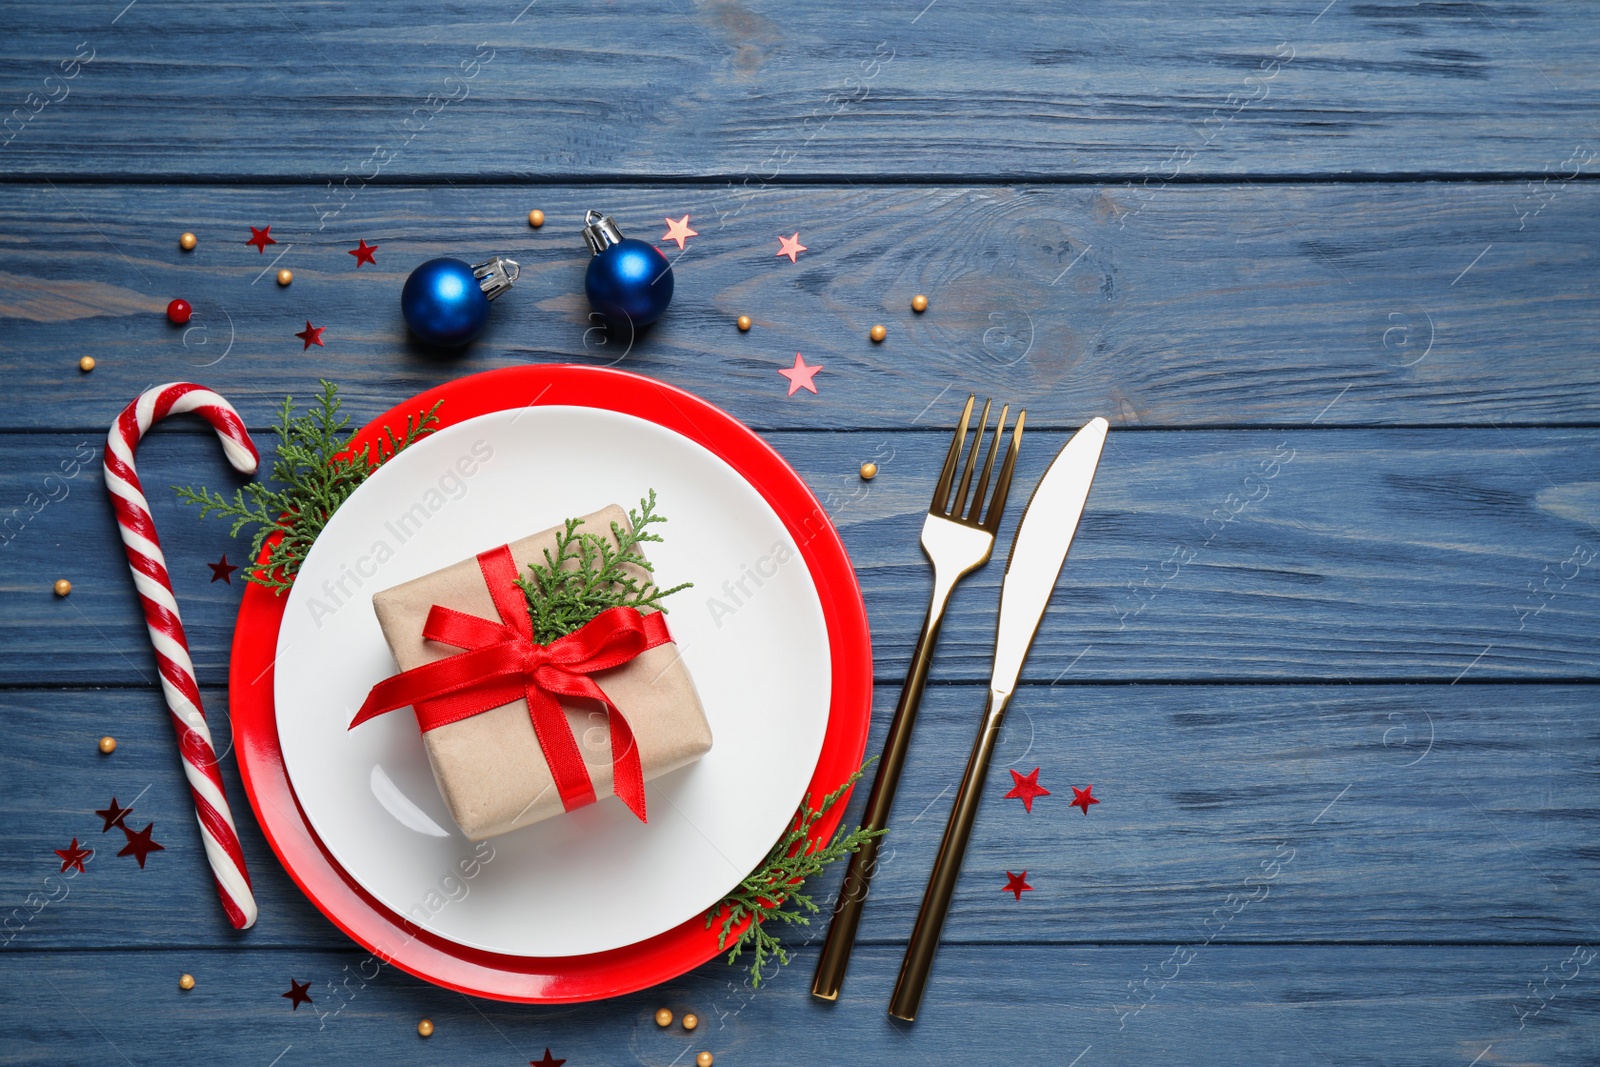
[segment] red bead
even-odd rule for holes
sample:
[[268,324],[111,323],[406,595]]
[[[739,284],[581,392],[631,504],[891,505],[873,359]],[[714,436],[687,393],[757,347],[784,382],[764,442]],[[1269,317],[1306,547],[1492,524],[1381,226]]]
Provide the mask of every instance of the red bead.
[[188,323],[192,315],[192,308],[188,301],[181,299],[173,299],[167,307],[166,313],[170,322],[180,325]]

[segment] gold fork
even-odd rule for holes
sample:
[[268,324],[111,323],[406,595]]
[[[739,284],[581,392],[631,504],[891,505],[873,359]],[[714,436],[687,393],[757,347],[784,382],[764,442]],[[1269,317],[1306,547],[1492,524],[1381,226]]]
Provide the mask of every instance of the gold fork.
[[[967,440],[975,396],[969,395],[952,439],[921,534],[921,543],[934,568],[934,585],[930,604],[889,730],[863,818],[863,829],[882,829],[887,824],[945,609],[956,582],[989,560],[1006,503],[1025,422],[1025,411],[1020,409],[992,496],[984,499],[1009,412],[1009,404],[1002,406],[976,488],[968,495],[987,428],[992,401],[986,399],[960,481],[955,484],[955,473]],[[868,839],[851,859],[815,973],[812,991],[820,999],[837,1000],[874,870],[881,836]]]

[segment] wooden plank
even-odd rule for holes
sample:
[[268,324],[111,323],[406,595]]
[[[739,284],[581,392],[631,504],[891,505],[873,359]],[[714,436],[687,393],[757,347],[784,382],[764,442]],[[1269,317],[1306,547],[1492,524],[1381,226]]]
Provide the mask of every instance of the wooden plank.
[[710,4],[600,10],[578,3],[506,3],[465,13],[413,1],[364,10],[286,1],[268,12],[232,2],[192,7],[149,0],[133,8],[67,10],[52,20],[18,20],[0,52],[0,95],[9,118],[0,164],[8,174],[356,176],[518,175],[541,179],[610,175],[775,177],[916,175],[1155,176],[1541,172],[1593,137],[1597,14],[1584,4],[1526,0],[1512,7],[1298,3],[1269,9],[1238,0],[1212,0],[1187,7],[1181,20],[1156,1],[1084,7],[901,5],[868,11],[840,0],[808,6]]
[[[469,372],[539,360],[615,365],[689,388],[760,428],[899,428],[944,420],[938,397],[992,391],[1028,406],[1034,426],[1075,426],[1097,413],[1124,427],[1593,424],[1600,419],[1600,361],[1588,358],[1600,242],[1600,184],[1575,182],[1534,201],[1519,184],[1182,186],[1136,197],[1110,187],[810,187],[772,191],[720,219],[714,192],[702,186],[366,188],[319,230],[327,199],[317,187],[9,187],[1,199],[0,301],[0,358],[15,402],[0,409],[0,429],[101,426],[149,382],[198,378],[236,400],[259,426],[285,392],[305,392],[319,375],[339,379],[356,416],[366,419],[416,391]],[[630,235],[659,241],[663,216],[688,214],[701,233],[676,260],[677,297],[669,315],[633,344],[598,329],[583,296],[579,219],[589,206],[612,211]],[[406,273],[423,260],[448,253],[476,262],[500,252],[524,264],[521,284],[496,304],[489,332],[461,356],[443,358],[408,342],[397,301]],[[817,395],[786,397],[779,371],[798,351],[823,367]],[[197,316],[185,330],[168,325],[161,312],[176,295],[191,301]],[[794,265],[777,255],[777,235],[799,232],[808,249]],[[252,227],[271,225],[278,243],[264,255],[244,243]],[[379,246],[375,265],[358,269],[347,252],[360,239]],[[323,347],[308,351],[296,335],[308,320],[326,328]],[[199,234],[200,248],[186,256],[175,243],[183,229]],[[295,270],[290,289],[273,285],[273,264]],[[538,232],[524,222],[533,205],[550,219]],[[933,301],[923,316],[908,310],[917,291]],[[880,321],[891,333],[881,346],[865,336]],[[92,375],[76,370],[84,353],[100,360]],[[756,320],[746,335],[732,326],[740,313]]]
[[[175,1056],[221,1064],[430,1060],[477,1065],[525,1063],[545,1052],[571,1063],[680,1063],[707,1049],[722,1063],[1037,1063],[1095,1065],[1289,1063],[1470,1063],[1565,1064],[1591,1062],[1600,1054],[1600,999],[1593,996],[1595,949],[1586,946],[1454,947],[1208,946],[1164,984],[1156,979],[1173,945],[1126,946],[951,946],[942,953],[916,1025],[892,1025],[883,1014],[901,953],[888,945],[860,951],[840,1003],[825,1006],[807,993],[815,952],[803,951],[789,970],[756,991],[733,983],[715,963],[653,990],[595,1005],[529,1006],[467,1000],[349,952],[150,951],[118,954],[35,953],[0,955],[0,1002],[12,1022],[5,1053],[8,1062],[171,1062]],[[657,1028],[652,1013],[664,1005],[701,1016],[697,1032]],[[312,1003],[299,1010],[282,998],[292,980],[311,983]],[[421,1050],[414,1026],[426,1016],[437,1028]],[[180,972],[193,973],[197,987],[185,994],[175,984]],[[1129,988],[1150,978],[1144,1007]]]
[[[1024,672],[1034,682],[1186,680],[1595,680],[1600,674],[1594,626],[1600,615],[1600,502],[1594,472],[1597,430],[1113,432],[1069,563]],[[0,626],[8,654],[0,664],[0,685],[147,684],[152,669],[143,624],[95,466],[71,479],[50,478],[59,465],[95,448],[97,433],[9,435],[0,472],[0,499],[11,505],[14,536],[0,551],[0,584],[9,605]],[[947,439],[942,432],[771,434],[766,436],[810,483],[838,522],[864,591],[873,631],[877,678],[898,681],[920,626],[932,581],[917,538]],[[213,582],[206,561],[240,558],[244,543],[228,539],[226,525],[177,503],[167,484],[236,484],[211,435],[164,428],[144,444],[141,461],[202,679],[224,678],[240,586]],[[957,588],[936,659],[935,679],[976,681],[989,674],[998,588],[1014,522],[1009,519],[992,562]],[[1029,433],[1018,474],[1017,513],[1065,433]],[[688,611],[732,611],[721,589],[725,575],[696,575]],[[882,471],[871,484],[858,480],[858,464],[876,456]],[[75,582],[70,598],[51,594],[57,576]]]
[[[1600,891],[1600,861],[1591,845],[1596,815],[1592,768],[1600,754],[1592,686],[1062,686],[1025,687],[1001,743],[946,934],[951,943],[1271,942],[1548,943],[1591,940]],[[236,945],[215,900],[158,694],[153,690],[11,690],[0,694],[8,741],[0,760],[0,790],[13,828],[0,842],[0,939],[16,950]],[[930,688],[861,934],[867,942],[903,944],[912,924],[975,725],[983,691],[974,686]],[[223,762],[262,911],[250,946],[340,947],[348,943],[289,883],[254,826],[229,757]],[[135,808],[135,829],[153,820],[164,850],[139,869],[93,813],[113,796]],[[85,874],[63,883],[54,851],[74,839],[96,851]],[[1035,799],[1031,812],[1004,793],[1035,766],[1050,795]],[[899,688],[878,688],[870,752],[877,752]],[[228,744],[225,693],[206,692],[220,748]],[[1003,890],[1007,871],[1026,873],[1033,890],[1017,901]],[[1089,785],[1100,802],[1085,815],[1071,806],[1074,792]],[[108,731],[120,739],[115,755],[102,757],[94,740]],[[787,936],[797,945],[821,936],[821,923]],[[838,889],[837,869],[816,887],[825,901]],[[846,816],[854,826],[865,802],[863,788]]]

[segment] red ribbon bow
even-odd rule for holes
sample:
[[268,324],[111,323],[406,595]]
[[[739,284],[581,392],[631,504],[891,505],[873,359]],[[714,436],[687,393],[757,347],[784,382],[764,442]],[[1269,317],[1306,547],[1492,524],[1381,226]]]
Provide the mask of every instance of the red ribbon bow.
[[458,654],[402,672],[374,686],[349,728],[405,706],[413,706],[423,733],[525,698],[536,735],[566,811],[594,802],[597,796],[571,727],[556,697],[586,698],[603,704],[608,714],[613,761],[614,793],[643,821],[647,821],[642,765],[628,720],[589,675],[626,663],[647,650],[673,640],[660,612],[646,615],[629,606],[607,609],[580,629],[544,646],[534,642],[526,603],[515,582],[518,572],[507,545],[478,554],[477,559],[501,622],[497,623],[439,605],[432,606],[423,630],[424,638],[466,650]]

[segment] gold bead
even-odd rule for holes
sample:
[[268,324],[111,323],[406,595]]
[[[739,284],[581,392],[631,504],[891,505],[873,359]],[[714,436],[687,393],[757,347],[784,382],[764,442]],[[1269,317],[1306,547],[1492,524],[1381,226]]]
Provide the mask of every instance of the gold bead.
[[685,1030],[691,1031],[697,1028],[698,1024],[698,1019],[696,1015],[692,1013],[688,1013],[683,1017],[682,1024]]
[[911,302],[911,306],[914,312],[920,313],[925,311],[928,307],[928,298],[924,295],[918,294],[913,297]]
[[59,597],[64,597],[71,593],[72,589],[72,583],[65,579],[59,579],[54,582],[53,587],[54,594]]
[[434,1025],[430,1019],[424,1018],[417,1024],[417,1031],[420,1036],[424,1038],[430,1037],[434,1031]]
[[885,340],[887,333],[886,327],[880,324],[871,327],[869,334],[870,339],[875,343],[880,343]]
[[746,332],[751,328],[752,322],[749,316],[742,315],[737,318],[737,327],[742,332]]
[[696,1057],[696,1063],[697,1067],[711,1067],[714,1061],[712,1054],[708,1051],[700,1051]]
[[107,735],[99,739],[98,746],[100,752],[106,754],[113,753],[117,746],[117,743],[114,737]]
[[534,209],[529,212],[528,220],[531,227],[538,228],[543,226],[545,219],[545,215],[543,211],[538,209]]
[[185,991],[194,989],[195,984],[195,980],[192,975],[185,973],[181,975],[178,983],[180,988]]
[[281,287],[285,287],[291,284],[293,280],[293,276],[292,271],[287,268],[282,268],[277,271],[276,276],[277,284]]
[[96,360],[90,356],[82,356],[79,361],[79,369],[83,372],[88,372],[93,370],[96,365]]
[[185,251],[191,251],[197,246],[197,238],[192,232],[185,232],[180,236],[179,243],[181,248]]
[[872,462],[866,462],[861,465],[859,473],[862,480],[872,480],[876,475],[878,471],[877,465]]
[[664,1028],[670,1025],[673,1020],[673,1014],[670,1009],[664,1007],[657,1010],[654,1015],[655,1023],[660,1027]]

